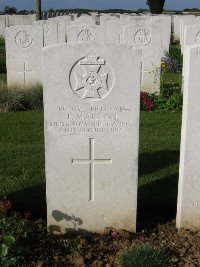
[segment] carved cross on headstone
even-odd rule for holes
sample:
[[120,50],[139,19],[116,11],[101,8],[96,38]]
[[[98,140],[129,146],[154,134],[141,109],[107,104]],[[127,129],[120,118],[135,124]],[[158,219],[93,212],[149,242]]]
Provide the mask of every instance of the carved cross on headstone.
[[90,150],[90,154],[89,159],[72,159],[72,164],[89,164],[90,166],[90,175],[89,173],[90,178],[89,178],[90,180],[89,201],[94,201],[94,185],[95,173],[94,175],[95,164],[108,164],[112,165],[112,159],[95,159],[94,152],[94,143],[95,139],[94,138],[90,138],[89,140]]
[[26,73],[28,72],[32,72],[32,70],[28,70],[26,67],[26,63],[24,63],[23,70],[19,70],[18,72],[22,72],[24,77],[24,88],[26,85]]

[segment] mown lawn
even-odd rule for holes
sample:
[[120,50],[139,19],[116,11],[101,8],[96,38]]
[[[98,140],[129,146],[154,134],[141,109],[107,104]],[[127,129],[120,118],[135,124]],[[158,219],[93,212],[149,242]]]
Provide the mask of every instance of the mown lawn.
[[[143,226],[148,221],[154,223],[167,220],[175,217],[176,207],[178,173],[179,153],[181,118],[181,112],[141,112],[140,141],[139,170],[138,218],[138,223]],[[43,112],[10,112],[10,113],[0,113],[0,197],[7,195],[12,202],[14,208],[18,210],[30,210],[35,217],[41,216],[45,217],[46,213],[45,192],[44,149],[43,120]]]

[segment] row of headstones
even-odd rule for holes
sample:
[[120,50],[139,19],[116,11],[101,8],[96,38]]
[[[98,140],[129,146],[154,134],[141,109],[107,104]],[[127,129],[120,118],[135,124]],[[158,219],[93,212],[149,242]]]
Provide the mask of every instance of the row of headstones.
[[[139,119],[139,110],[141,79],[140,81],[142,50],[123,44],[101,44],[93,43],[85,44],[73,43],[51,46],[43,49],[44,112],[45,116],[45,146],[48,223],[48,229],[53,232],[64,232],[70,229],[102,232],[106,227],[125,229],[132,231],[136,231],[138,171]],[[200,46],[196,46],[186,50],[187,60],[185,70],[184,104],[181,149],[177,214],[177,228],[183,227],[193,229],[200,229],[200,136],[199,132],[200,126],[200,106],[198,102],[200,95]]]
[[192,37],[191,43],[188,37],[189,30],[185,30],[190,26],[196,26],[200,25],[200,18],[199,16],[191,15],[175,15],[177,16],[172,16],[172,20],[173,30],[172,28],[173,34],[175,39],[180,41],[182,52],[184,55],[184,47],[188,45],[195,44],[195,43],[198,44],[200,40],[200,37],[198,32],[196,32],[197,35],[195,40],[193,36]]
[[[48,46],[60,43],[97,43],[101,44],[110,43],[123,43],[135,47],[142,48],[142,90],[150,92],[159,92],[160,84],[160,64],[163,50],[169,50],[171,17],[160,16],[156,17],[144,16],[119,16],[121,17],[106,15],[100,17],[100,25],[97,25],[97,21],[95,16],[83,16],[73,21],[70,16],[57,17],[46,21],[36,21],[33,26],[20,26],[10,27],[6,29],[6,44],[7,66],[7,81],[9,86],[20,84],[25,86],[31,83],[35,83],[42,82],[42,73],[41,69],[42,61],[42,48]],[[168,32],[168,38],[162,38],[164,33]],[[160,24],[165,25],[161,32]]]
[[[86,15],[82,15],[81,17],[72,17],[72,15],[68,16],[63,16],[51,19],[48,21],[60,21],[65,20],[65,23],[75,25],[75,24],[98,25],[104,27],[109,26],[106,24],[112,24],[110,26],[114,31],[116,36],[114,37],[111,36],[111,42],[113,42],[113,38],[118,39],[114,41],[118,41],[117,42],[123,38],[117,35],[121,35],[121,28],[128,24],[136,24],[140,26],[147,24],[153,24],[160,30],[162,39],[162,51],[167,51],[169,50],[171,30],[171,16],[162,15],[158,16],[145,15],[127,14],[98,14],[94,13],[90,16]],[[36,23],[38,25],[42,25],[48,22],[44,20]],[[110,40],[107,41],[110,42]]]
[[27,15],[0,15],[0,35],[1,37],[5,37],[5,28],[17,25],[33,25],[34,22],[36,18],[35,14],[29,14]]
[[[34,14],[20,15],[16,15],[12,14],[14,15],[0,15],[0,36],[5,37],[5,28],[8,27],[19,25],[33,25],[36,20],[36,15]],[[53,18],[59,16],[66,15],[68,14],[58,13],[51,13],[43,12],[42,15],[42,20],[48,20],[49,18]],[[67,16],[71,16],[71,19],[74,20],[77,18],[77,14],[70,14]]]
[[[141,50],[122,44],[82,44],[76,43],[43,48],[45,128],[46,163],[48,226],[50,231],[57,232],[64,232],[71,229],[76,230],[84,230],[102,232],[105,227],[123,228],[134,232],[136,227],[138,164],[139,116],[140,75],[141,55]],[[198,101],[200,94],[200,45],[187,48],[185,54],[184,83],[184,99],[182,132],[177,213],[177,227],[200,229],[200,171],[199,167],[200,155],[200,122],[199,118],[200,108]]]

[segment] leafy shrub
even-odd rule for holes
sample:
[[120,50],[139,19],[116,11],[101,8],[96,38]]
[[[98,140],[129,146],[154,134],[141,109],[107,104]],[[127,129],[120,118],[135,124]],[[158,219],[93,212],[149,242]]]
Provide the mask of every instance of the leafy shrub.
[[181,92],[173,92],[169,97],[164,95],[163,93],[160,93],[160,95],[154,94],[152,94],[152,102],[154,105],[154,110],[161,110],[170,111],[168,110],[178,111],[182,110],[183,100],[183,96]]
[[179,94],[182,98],[181,86],[180,88],[181,84],[179,83],[175,83],[171,82],[167,83],[165,82],[162,86],[161,90],[161,94],[165,97],[168,98],[172,96],[174,94]]
[[163,110],[167,111],[171,110],[174,111],[178,111],[182,110],[183,100],[183,96],[181,91],[176,89],[173,90],[169,89],[172,92],[168,91],[164,91],[166,90],[161,91],[159,95],[156,93],[151,94],[146,92],[141,92],[140,97],[140,109],[144,111],[156,111]]
[[121,256],[120,259],[120,263],[122,267],[169,267],[171,266],[169,253],[168,253],[163,249],[156,249],[146,244],[145,245],[141,245],[127,249]]
[[18,241],[19,240],[26,237],[28,232],[32,231],[32,225],[26,220],[22,218],[20,214],[16,213],[13,213],[12,216],[8,216],[8,211],[11,207],[11,203],[8,201],[0,201],[0,262],[0,266],[4,267],[15,266],[17,263],[20,257],[21,251]]
[[43,108],[43,93],[42,86],[41,85],[37,85],[27,88],[17,87],[17,86],[10,88],[5,87],[0,90],[0,111],[6,112],[10,111],[14,111],[35,110],[42,110]]

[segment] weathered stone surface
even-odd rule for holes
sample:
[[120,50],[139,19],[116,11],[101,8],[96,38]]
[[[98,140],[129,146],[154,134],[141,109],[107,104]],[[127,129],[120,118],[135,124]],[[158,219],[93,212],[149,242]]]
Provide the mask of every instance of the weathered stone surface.
[[171,16],[167,15],[156,15],[152,16],[152,18],[153,23],[155,23],[155,26],[159,28],[161,33],[161,37],[162,55],[165,56],[165,52],[167,51],[168,52],[169,50],[171,34]]
[[199,117],[200,111],[200,107],[198,99],[200,98],[200,77],[199,73],[200,67],[200,45],[187,47],[186,50],[184,76],[184,97],[182,121],[181,146],[180,158],[179,179],[178,197],[177,214],[177,227],[180,228],[182,227],[192,229],[200,229],[200,163],[200,133],[199,135],[200,123]]
[[47,203],[48,213],[47,217],[49,229],[61,232],[71,229],[102,232],[105,227],[123,228],[134,232],[136,228],[137,181],[138,173],[138,152],[140,85],[141,51],[125,45],[92,44],[66,44],[44,48],[43,53],[44,100],[45,118],[45,139],[47,194]]
[[50,18],[44,26],[44,47],[54,45],[61,43],[65,43],[66,41],[66,24],[65,20],[57,20],[57,18],[52,18],[51,20]]

